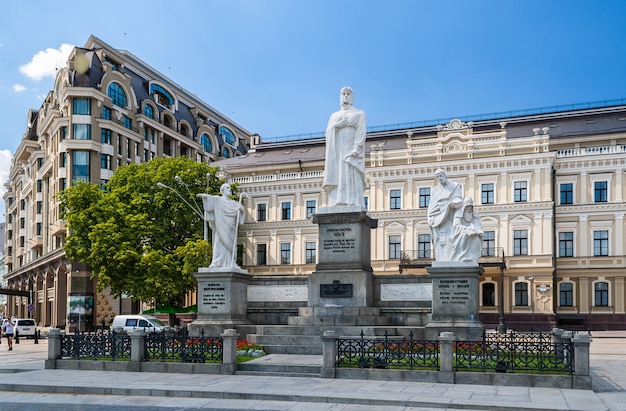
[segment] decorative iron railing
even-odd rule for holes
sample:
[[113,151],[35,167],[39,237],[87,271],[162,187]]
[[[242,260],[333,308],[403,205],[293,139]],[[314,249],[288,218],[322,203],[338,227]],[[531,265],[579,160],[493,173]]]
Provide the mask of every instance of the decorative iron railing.
[[387,333],[383,337],[365,337],[362,330],[360,338],[337,338],[337,367],[384,368],[439,370],[439,341],[414,340],[412,331],[409,338],[390,338]]
[[511,332],[500,334],[488,334],[484,336],[483,341],[457,341],[454,346],[454,367],[455,371],[510,372],[529,372],[542,374],[546,373],[555,374],[574,374],[574,350],[572,342],[555,342],[551,333],[521,333]]
[[189,337],[185,332],[176,334],[166,333],[155,333],[147,335],[145,339],[145,361],[164,361],[195,362],[199,363],[212,362],[221,363],[223,358],[223,339],[219,337],[204,337],[204,332],[203,330],[200,337]]
[[131,354],[131,338],[125,333],[118,333],[111,331],[106,331],[98,330],[95,332],[78,332],[74,334],[61,335],[61,358],[102,360],[130,360]]
[[[456,341],[452,346],[453,360],[454,371],[495,372],[553,374],[574,374],[574,350],[572,342],[557,342],[551,333],[520,333],[513,332],[504,334],[486,334],[480,341]],[[337,338],[337,348],[336,367],[383,368],[415,370],[441,370],[441,345],[440,341],[415,340],[412,332],[408,338],[367,337],[361,332],[360,338]]]

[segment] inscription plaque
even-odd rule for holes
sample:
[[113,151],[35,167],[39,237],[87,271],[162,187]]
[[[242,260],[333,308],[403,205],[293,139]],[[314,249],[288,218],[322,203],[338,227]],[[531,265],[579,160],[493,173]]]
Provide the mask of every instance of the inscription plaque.
[[353,298],[353,284],[342,284],[337,280],[332,282],[334,284],[320,284],[320,298]]
[[221,311],[226,308],[227,303],[226,296],[226,292],[225,285],[220,282],[208,282],[202,286],[201,295],[201,301],[202,305],[210,311],[215,310]]

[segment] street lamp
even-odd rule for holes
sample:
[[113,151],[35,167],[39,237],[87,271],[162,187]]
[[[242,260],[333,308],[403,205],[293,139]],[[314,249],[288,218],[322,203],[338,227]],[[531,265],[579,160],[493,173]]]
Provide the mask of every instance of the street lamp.
[[[157,182],[157,186],[161,188],[165,188],[171,190],[201,219],[203,220],[204,226],[204,240],[208,242],[208,230],[207,223],[203,215],[203,208],[201,210],[194,197],[194,202],[195,206],[191,204],[175,189],[161,182]],[[175,180],[180,183],[184,185],[192,197],[194,196],[189,189],[188,185],[184,183],[180,177],[176,175]]]

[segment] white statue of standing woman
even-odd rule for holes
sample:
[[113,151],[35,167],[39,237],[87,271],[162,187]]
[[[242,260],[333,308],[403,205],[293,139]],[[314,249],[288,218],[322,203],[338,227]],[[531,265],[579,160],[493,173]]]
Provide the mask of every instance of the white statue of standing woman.
[[341,109],[330,116],[326,130],[326,146],[325,169],[323,187],[328,195],[328,207],[343,206],[358,206],[362,211],[364,207],[365,173],[365,156],[364,147],[366,136],[366,117],[364,111],[354,108],[353,103],[353,93],[351,87],[343,87],[340,92],[340,99]]
[[444,170],[439,169],[435,171],[435,176],[439,184],[432,189],[427,215],[427,220],[430,227],[431,227],[432,239],[435,255],[435,261],[439,262],[444,261],[451,261],[452,249],[450,239],[453,223],[454,215],[463,203],[463,194],[461,190],[461,186],[457,183],[448,181]]
[[212,232],[212,261],[209,268],[226,268],[230,269],[239,267],[236,263],[237,238],[238,226],[244,224],[244,208],[241,203],[231,199],[232,193],[229,183],[224,183],[220,188],[221,195],[199,194],[197,196],[202,198],[204,211],[204,220],[208,222]]

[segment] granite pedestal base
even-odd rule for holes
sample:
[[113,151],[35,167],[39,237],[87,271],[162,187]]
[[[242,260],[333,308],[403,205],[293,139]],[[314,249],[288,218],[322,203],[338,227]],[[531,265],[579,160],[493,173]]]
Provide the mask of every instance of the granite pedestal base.
[[453,332],[458,339],[465,340],[477,340],[481,338],[485,327],[479,320],[479,295],[478,291],[479,279],[484,270],[481,266],[459,263],[440,263],[426,268],[432,279],[433,292],[431,321],[425,326],[425,335],[427,339],[436,339],[441,332]]
[[197,319],[188,325],[189,335],[198,336],[204,331],[204,336],[217,336],[226,329],[235,328],[240,329],[244,326],[250,324],[247,318],[247,287],[251,278],[246,271],[237,268],[224,270],[220,269],[200,268],[198,272],[193,274],[198,282],[198,312]]

